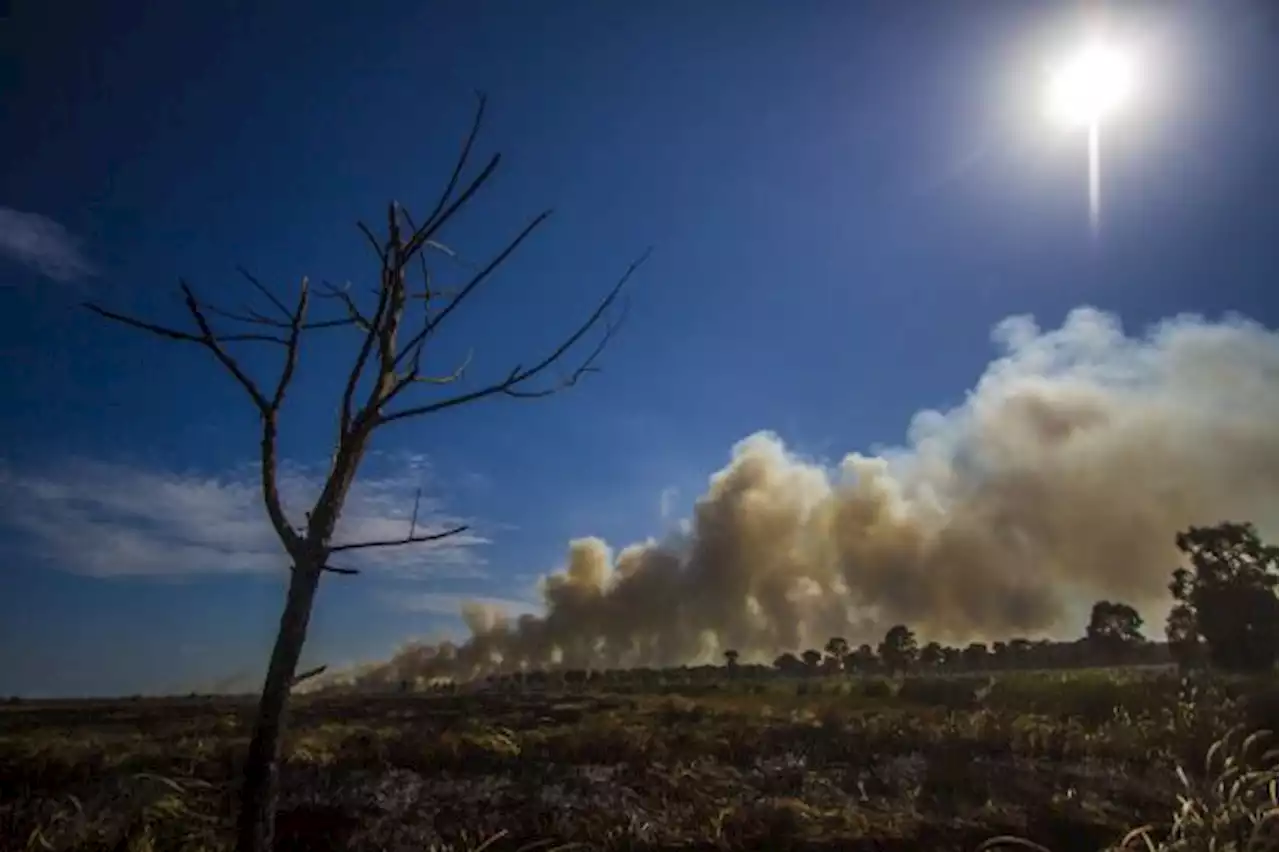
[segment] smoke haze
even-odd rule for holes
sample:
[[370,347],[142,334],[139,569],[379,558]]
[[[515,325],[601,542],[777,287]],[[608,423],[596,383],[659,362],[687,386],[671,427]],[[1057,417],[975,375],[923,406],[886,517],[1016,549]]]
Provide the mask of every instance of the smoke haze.
[[1115,316],[1081,307],[1056,330],[1041,331],[1030,317],[1009,317],[992,331],[1000,351],[960,406],[946,412],[922,411],[912,419],[904,446],[874,455],[849,454],[833,469],[799,458],[774,433],[758,432],[735,445],[728,465],[712,476],[685,529],[672,539],[631,545],[616,553],[596,537],[571,541],[566,568],[543,579],[545,615],[510,618],[497,609],[473,603],[462,610],[472,638],[459,646],[410,644],[389,661],[351,673],[358,681],[393,682],[420,677],[460,678],[527,668],[660,666],[716,659],[725,648],[738,649],[745,661],[815,646],[838,634],[854,642],[878,639],[891,624],[905,623],[929,639],[951,642],[1043,634],[1063,626],[1073,601],[1115,598],[1161,616],[1167,608],[1169,574],[1178,561],[1173,535],[1187,525],[1249,519],[1274,540],[1278,489],[1277,334],[1249,321],[1181,317],[1161,322],[1142,337],[1127,337]]

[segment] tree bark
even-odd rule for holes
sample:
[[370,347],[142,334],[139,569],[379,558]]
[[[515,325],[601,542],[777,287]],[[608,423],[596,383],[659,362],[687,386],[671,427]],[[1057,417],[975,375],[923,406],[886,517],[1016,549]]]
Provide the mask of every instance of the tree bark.
[[290,582],[286,601],[260,700],[252,737],[244,769],[237,829],[237,852],[270,852],[273,848],[278,785],[278,765],[287,706],[291,688],[306,636],[313,600],[319,583],[321,564],[295,564]]

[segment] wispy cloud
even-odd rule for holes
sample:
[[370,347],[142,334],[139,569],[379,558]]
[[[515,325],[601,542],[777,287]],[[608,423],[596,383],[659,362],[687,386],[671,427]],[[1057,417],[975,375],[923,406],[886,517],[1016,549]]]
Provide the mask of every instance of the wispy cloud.
[[78,241],[58,222],[38,214],[0,207],[0,255],[33,269],[45,276],[56,281],[69,281],[94,274],[94,269],[82,253]]
[[[155,576],[245,573],[279,571],[287,561],[262,509],[256,467],[250,465],[215,477],[85,459],[72,459],[44,469],[26,469],[0,462],[0,524],[17,534],[12,544],[25,554],[61,570],[95,576]],[[416,493],[426,479],[429,465],[419,456],[370,459],[373,467],[389,469],[389,474],[361,477],[351,491],[334,540],[345,542],[402,538],[407,534]],[[391,548],[353,551],[335,563],[405,576],[483,577],[483,558],[477,549],[488,541],[473,530],[441,541]],[[280,473],[281,497],[294,522],[299,524],[322,484],[318,471],[299,466],[285,466]],[[440,499],[424,489],[417,516],[418,532],[439,531],[463,521],[447,512]]]
[[676,502],[680,493],[678,488],[672,486],[663,489],[659,496],[659,516],[664,521],[670,519],[675,509]]
[[434,593],[415,593],[413,594],[387,595],[385,599],[388,604],[398,609],[411,612],[456,616],[468,605],[477,605],[514,617],[524,614],[541,614],[543,606],[535,601],[520,599],[462,594]]

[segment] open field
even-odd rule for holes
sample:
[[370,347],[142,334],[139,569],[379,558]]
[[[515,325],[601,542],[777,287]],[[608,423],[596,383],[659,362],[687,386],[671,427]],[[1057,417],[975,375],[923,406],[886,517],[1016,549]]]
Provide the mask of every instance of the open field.
[[[1020,834],[1059,852],[1107,848],[1135,825],[1168,823],[1184,790],[1175,768],[1184,765],[1190,785],[1200,785],[1206,748],[1233,727],[1276,726],[1276,679],[1206,683],[1190,688],[1171,673],[1094,671],[896,679],[772,679],[762,683],[720,682],[626,695],[591,691],[477,691],[443,695],[299,696],[292,713],[279,828],[281,849],[473,849],[491,839],[490,852],[521,849],[670,850],[680,849],[969,850],[993,834]],[[250,701],[193,697],[89,702],[19,702],[0,709],[0,849],[227,849],[236,767],[247,745]]]

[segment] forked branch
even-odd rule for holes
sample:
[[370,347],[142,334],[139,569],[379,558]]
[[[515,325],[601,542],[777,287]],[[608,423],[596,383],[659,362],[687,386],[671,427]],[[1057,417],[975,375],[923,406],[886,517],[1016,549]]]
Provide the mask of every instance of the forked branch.
[[[535,398],[547,396],[574,385],[584,376],[597,370],[596,361],[625,318],[625,310],[617,320],[610,322],[606,320],[608,310],[617,302],[625,284],[650,255],[649,249],[630,265],[624,274],[585,320],[551,352],[530,367],[516,366],[502,379],[475,390],[425,404],[388,412],[379,412],[375,422],[377,426],[413,417],[422,416],[495,395],[503,395],[518,398]],[[549,386],[529,388],[528,383],[562,360],[590,331],[603,325],[602,338],[568,376]],[[391,400],[419,378],[413,369],[399,379],[385,401]],[[401,354],[417,359],[417,348],[423,341],[416,335]],[[439,326],[438,320],[427,328],[428,333]],[[454,301],[463,297],[466,288]]]
[[[207,314],[216,312],[224,316],[230,313],[201,304],[186,281],[180,282],[185,305],[196,327],[196,333],[145,321],[107,309],[93,303],[85,303],[87,308],[100,316],[168,339],[199,344],[210,351],[250,397],[261,417],[261,484],[265,506],[274,529],[286,547],[293,550],[300,539],[284,512],[279,496],[277,478],[277,448],[278,414],[296,369],[302,334],[307,328],[308,285],[305,280],[301,283],[297,305],[291,310],[251,276],[244,273],[257,288],[269,295],[273,304],[284,312],[287,319],[278,323],[260,315],[252,315],[263,323],[284,329],[284,336],[253,334],[218,334],[211,326]],[[269,340],[285,347],[285,360],[270,398],[227,350],[225,344],[244,340]]]
[[[404,538],[361,542],[336,545],[329,548],[329,553],[352,550],[400,546],[410,544],[443,540],[468,530],[469,525],[459,525],[441,532],[417,535],[417,522],[421,501],[421,488],[416,491],[408,533]],[[323,570],[335,573],[350,574],[359,573],[352,569],[344,569],[325,566]]]
[[444,531],[430,534],[412,534],[400,539],[377,540],[333,545],[328,548],[330,553],[334,553],[362,549],[402,546],[411,544],[443,540],[467,531],[470,526],[465,524],[453,527]]

